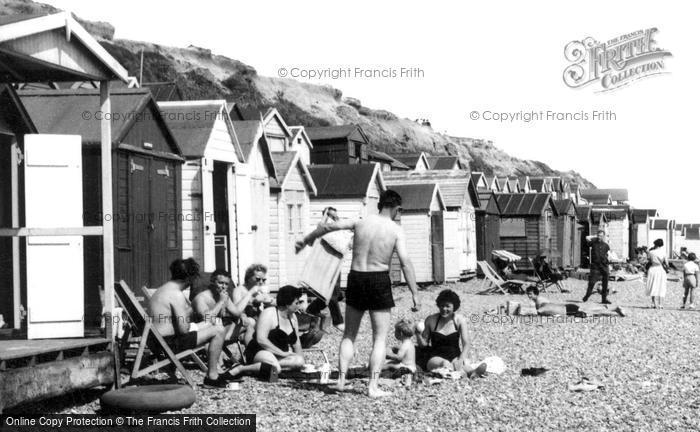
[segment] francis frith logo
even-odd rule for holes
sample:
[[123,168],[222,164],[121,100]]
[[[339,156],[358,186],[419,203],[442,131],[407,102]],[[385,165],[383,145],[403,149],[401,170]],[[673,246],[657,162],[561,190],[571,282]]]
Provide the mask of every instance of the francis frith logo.
[[666,69],[665,58],[672,56],[669,51],[658,47],[655,38],[658,28],[651,28],[622,35],[601,43],[590,37],[581,40],[568,43],[565,48],[565,59],[572,64],[566,67],[563,74],[563,79],[566,85],[572,88],[579,88],[593,84],[598,85],[597,92],[611,91],[623,87],[643,78],[668,73]]

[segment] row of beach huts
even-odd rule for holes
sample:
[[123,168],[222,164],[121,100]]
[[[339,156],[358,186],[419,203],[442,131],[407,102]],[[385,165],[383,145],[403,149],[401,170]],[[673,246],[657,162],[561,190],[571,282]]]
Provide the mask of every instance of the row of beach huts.
[[[184,100],[175,83],[139,83],[67,13],[50,15],[0,17],[0,312],[8,328],[22,329],[24,339],[84,337],[115,309],[112,282],[123,279],[131,287],[156,286],[168,279],[168,264],[177,257],[194,257],[206,273],[223,267],[239,284],[248,265],[259,262],[269,267],[268,282],[272,289],[298,280],[306,255],[294,253],[294,242],[320,222],[323,208],[335,206],[341,218],[361,218],[376,212],[379,193],[391,187],[403,196],[402,224],[419,283],[455,281],[476,272],[478,260],[490,260],[492,250],[505,249],[524,258],[518,265],[528,267],[527,259],[545,252],[559,268],[585,267],[587,252],[583,238],[604,225],[614,252],[623,260],[655,238],[667,239],[669,254],[683,246],[700,251],[700,226],[661,218],[656,210],[631,208],[625,189],[585,189],[561,177],[491,176],[470,170],[454,155],[388,154],[378,151],[359,124],[315,127],[288,123],[275,107],[247,107],[228,100]],[[77,347],[73,338],[68,345],[42,343],[11,352],[0,347],[0,374],[14,361],[38,353],[57,352],[64,363],[64,346]],[[3,406],[55,391],[29,386]],[[80,368],[94,359],[87,348],[104,343],[104,336],[85,340]],[[84,382],[55,383],[63,390],[97,384],[94,377]],[[104,370],[107,358],[96,351],[96,370]],[[32,382],[41,382],[40,369],[32,368]],[[347,259],[341,276],[344,285],[350,263]],[[396,265],[391,276],[399,283],[401,276]],[[106,327],[106,341],[113,340],[111,325]]]

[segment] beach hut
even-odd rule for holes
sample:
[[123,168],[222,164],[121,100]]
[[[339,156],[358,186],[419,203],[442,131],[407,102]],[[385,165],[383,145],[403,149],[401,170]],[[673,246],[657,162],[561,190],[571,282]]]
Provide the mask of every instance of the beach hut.
[[403,164],[409,167],[409,169],[416,171],[423,171],[431,169],[426,155],[423,151],[418,153],[394,153],[389,155]]
[[446,279],[453,279],[458,278],[463,274],[469,273],[476,270],[477,251],[476,242],[476,216],[474,203],[479,208],[478,198],[474,199],[476,193],[470,193],[470,174],[463,170],[431,170],[419,172],[399,172],[383,173],[384,179],[389,189],[396,184],[417,184],[434,183],[438,185],[446,207],[444,214],[445,248],[458,251],[457,262],[453,263],[451,252],[446,252]]
[[292,135],[289,146],[290,150],[294,151],[300,154],[300,161],[306,166],[310,165],[311,161],[311,150],[313,149],[313,145],[305,130],[304,126],[292,126],[288,128],[291,131]]
[[580,192],[581,188],[577,183],[573,182],[569,182],[568,184],[569,188],[569,196],[574,202],[577,206],[580,205],[584,205]]
[[529,177],[529,191],[537,193],[551,193],[551,183],[547,178],[543,177]]
[[243,155],[226,108],[226,100],[206,100],[181,102],[160,102],[159,106],[168,125],[177,139],[186,160],[182,174],[182,256],[194,258],[200,265],[200,270],[207,272],[222,269],[229,271],[234,281],[239,280],[235,182],[235,168],[243,162]]
[[[446,250],[443,214],[445,207],[438,185],[433,183],[401,185],[394,184],[388,188],[395,191],[402,197],[402,212],[400,218],[400,223],[406,236],[407,253],[413,265],[417,283],[443,283],[446,279],[446,264],[453,266],[458,264],[457,248],[451,247]],[[396,258],[392,270],[395,281],[401,274],[401,280],[405,281]],[[456,275],[451,279],[458,279],[460,275]]]
[[549,256],[558,253],[557,246],[557,240],[556,219],[558,215],[552,197],[550,193],[538,193],[534,194],[496,194],[496,198],[500,212],[501,223],[499,234],[501,248],[520,256],[523,259],[516,264],[525,268],[529,266],[528,258],[533,258],[543,251]]
[[287,284],[297,284],[308,250],[297,254],[295,250],[295,242],[306,234],[310,221],[310,197],[316,195],[317,189],[307,168],[301,159],[301,154],[293,151],[271,153],[276,172],[276,179],[270,179],[270,213],[269,217],[270,225],[270,254],[268,270],[268,285],[275,290]]
[[696,253],[696,255],[700,255],[700,227],[697,226],[697,224],[693,224],[686,228],[685,238],[683,243],[683,247],[686,247],[689,253],[692,252]]
[[[182,153],[176,139],[160,113],[160,109],[148,89],[119,89],[112,91],[112,109],[115,114],[112,121],[113,192],[114,200],[113,210],[103,217],[114,218],[114,234],[115,278],[124,280],[131,286],[158,286],[169,279],[169,263],[182,256],[181,209],[181,181]],[[83,200],[84,222],[87,227],[100,224],[102,212],[100,207],[101,195],[98,179],[101,160],[97,144],[101,139],[98,123],[94,121],[76,121],[82,114],[99,105],[100,94],[97,90],[65,90],[19,91],[20,97],[38,131],[43,134],[80,135],[82,142],[82,161],[84,173]],[[99,291],[103,278],[99,268],[101,246],[98,238],[85,238],[85,284],[86,316],[93,320],[100,316],[102,308]]]
[[500,236],[500,229],[501,223],[499,206],[494,192],[489,191],[487,192],[478,192],[478,196],[479,208],[475,209],[476,217],[476,222],[477,260],[492,263],[491,251],[501,249]]
[[360,126],[351,124],[347,125],[316,127],[307,127],[306,132],[313,145],[311,152],[311,164],[362,164],[368,162],[368,158],[367,151],[369,140]]
[[488,190],[499,193],[503,191],[501,183],[497,176],[485,176],[485,180],[487,185]]
[[523,177],[518,177],[518,181],[520,186],[520,192],[523,193],[532,193],[537,192],[532,187],[529,176],[521,176]]
[[[12,328],[26,330],[25,336],[42,340],[0,340],[0,411],[19,404],[98,385],[111,385],[119,375],[114,373],[113,329],[110,325],[96,337],[84,337],[85,316],[83,304],[84,280],[82,242],[89,237],[101,238],[101,261],[95,264],[103,273],[102,283],[105,293],[105,320],[111,323],[114,310],[114,276],[113,220],[101,217],[97,226],[84,227],[82,211],[82,190],[83,176],[80,136],[57,137],[31,133],[28,114],[19,114],[10,104],[4,104],[0,118],[6,121],[0,142],[1,160],[0,185],[3,223],[0,227],[3,273],[11,275],[11,284],[2,284],[2,304],[12,304],[12,313],[5,317]],[[110,81],[130,81],[126,71],[68,12],[49,15],[21,15],[0,17],[0,83],[99,81],[100,96],[90,111],[111,114]],[[112,212],[112,125],[107,115],[95,122],[98,133],[97,147],[103,156],[92,180],[102,192],[98,206],[104,215]],[[25,300],[25,306],[32,311],[24,328],[20,309]]]
[[269,264],[270,227],[270,188],[271,180],[276,178],[275,169],[265,135],[261,120],[231,121],[245,161],[238,168],[235,174],[236,218],[238,230],[238,237],[239,283],[243,282],[244,270],[253,263]]
[[384,173],[391,171],[412,171],[409,167],[383,152],[378,151],[370,149],[367,150],[368,157],[368,161],[372,163],[378,163],[380,166],[380,170]]
[[185,98],[179,86],[176,81],[167,81],[163,82],[154,82],[142,83],[141,88],[148,88],[151,92],[155,100],[160,103],[160,102],[183,101]]
[[560,254],[555,254],[552,258],[552,262],[557,265],[564,268],[571,268],[578,265],[578,255],[580,252],[580,236],[578,224],[576,222],[576,207],[574,203],[571,199],[554,200],[556,208],[557,218],[557,249]]
[[655,209],[632,209],[630,212],[630,225],[629,244],[630,246],[629,257],[635,257],[635,251],[638,247],[647,246],[650,244],[649,239],[650,219],[658,217],[658,211]]
[[[340,164],[336,165],[313,165],[308,168],[317,190],[316,196],[311,196],[311,208],[309,230],[315,229],[317,225],[321,222],[323,210],[327,207],[334,207],[341,219],[359,219],[371,214],[378,214],[378,204],[380,195],[386,188],[378,164]],[[344,260],[341,269],[341,286],[346,286],[347,275],[350,269],[351,257],[347,256]]]
[[490,191],[490,189],[484,174],[480,172],[472,172],[470,175],[473,186],[478,193],[486,191]]
[[629,206],[623,205],[598,206],[594,205],[592,211],[594,216],[599,213],[604,213],[607,224],[606,234],[608,243],[612,252],[621,260],[626,260],[629,256]]
[[523,193],[524,191],[521,187],[520,180],[516,177],[508,177],[506,178],[508,185],[508,193]]

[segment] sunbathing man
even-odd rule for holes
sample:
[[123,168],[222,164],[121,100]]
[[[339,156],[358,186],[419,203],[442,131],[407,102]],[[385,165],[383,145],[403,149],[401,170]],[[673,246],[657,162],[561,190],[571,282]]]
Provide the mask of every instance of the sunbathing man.
[[197,324],[192,323],[190,319],[192,311],[183,291],[192,285],[193,281],[199,277],[199,266],[193,258],[177,259],[170,264],[171,279],[156,290],[150,300],[150,305],[154,327],[162,334],[171,348],[176,352],[194,348],[208,342],[208,371],[203,383],[205,387],[216,388],[224,388],[227,384],[224,378],[218,375],[218,362],[221,354],[224,341],[225,329],[220,325],[215,324],[210,321]]
[[368,390],[369,397],[385,396],[390,394],[379,389],[378,381],[386,351],[386,340],[390,326],[391,310],[395,305],[391,290],[389,271],[392,256],[395,251],[400,261],[402,270],[412,295],[414,311],[418,309],[416,298],[417,288],[413,266],[408,257],[404,232],[400,226],[394,222],[401,212],[401,196],[394,191],[388,190],[382,193],[378,204],[379,214],[369,216],[362,220],[329,222],[318,227],[301,241],[297,242],[297,251],[310,244],[316,239],[332,231],[346,229],[354,231],[353,254],[346,293],[346,320],[343,338],[340,345],[338,390],[344,390],[347,370],[354,353],[354,343],[365,311],[369,311],[373,334],[373,346],[369,363],[371,373]]
[[577,316],[581,317],[600,316],[626,316],[626,312],[621,306],[609,305],[600,305],[580,303],[580,304],[567,302],[565,303],[559,303],[553,302],[541,295],[538,288],[531,286],[526,289],[527,297],[535,303],[538,315],[549,316]]

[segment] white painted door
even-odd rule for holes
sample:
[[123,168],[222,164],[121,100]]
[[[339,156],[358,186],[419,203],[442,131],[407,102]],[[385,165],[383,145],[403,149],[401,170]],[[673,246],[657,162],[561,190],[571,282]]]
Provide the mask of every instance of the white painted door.
[[[27,237],[26,253],[28,330],[28,339],[79,337],[84,337],[84,307],[83,236],[43,236],[39,237]],[[25,204],[26,224],[27,228],[66,228],[83,227],[81,137],[72,135],[37,135],[25,135]]]
[[244,274],[247,267],[253,263],[252,221],[251,210],[252,204],[250,178],[245,171],[245,167],[241,166],[236,166],[242,170],[236,172],[236,210],[238,242],[239,276],[238,284],[243,283]]
[[466,263],[466,257],[464,253],[465,246],[462,240],[466,238],[465,231],[460,231],[460,213],[453,211],[443,211],[444,235],[444,242],[445,276],[446,280],[456,280],[460,278],[462,267],[462,262]]
[[202,224],[203,230],[202,234],[203,244],[203,263],[200,264],[205,272],[213,272],[216,268],[215,245],[216,221],[214,210],[213,173],[213,161],[209,159],[204,159],[201,165],[202,193]]

